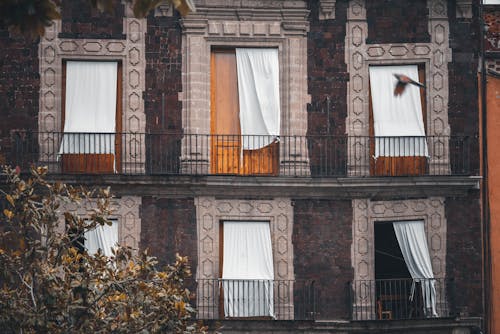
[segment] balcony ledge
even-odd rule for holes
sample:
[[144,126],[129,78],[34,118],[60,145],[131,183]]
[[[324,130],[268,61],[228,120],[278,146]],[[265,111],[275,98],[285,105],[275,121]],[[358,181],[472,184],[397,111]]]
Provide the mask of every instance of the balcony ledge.
[[341,199],[364,198],[380,199],[401,198],[417,198],[433,196],[465,196],[470,191],[479,190],[481,176],[425,176],[403,177],[349,177],[327,178],[293,177],[233,176],[223,175],[213,176],[159,176],[137,175],[62,175],[51,175],[52,179],[74,184],[81,184],[91,186],[110,186],[117,196],[133,194],[152,195],[169,197],[190,196],[205,196],[228,197],[245,195],[250,198],[275,197],[286,196],[298,199],[305,198],[326,198]]
[[226,333],[272,333],[277,334],[294,332],[295,333],[350,333],[354,334],[369,333],[379,334],[384,333],[403,333],[414,334],[430,331],[438,331],[443,334],[462,333],[474,333],[473,329],[481,326],[481,318],[473,317],[468,318],[446,318],[432,319],[410,320],[389,320],[367,321],[326,320],[306,321],[296,321],[290,320],[286,321],[260,320],[228,320],[206,321],[204,322],[210,329],[223,328]]

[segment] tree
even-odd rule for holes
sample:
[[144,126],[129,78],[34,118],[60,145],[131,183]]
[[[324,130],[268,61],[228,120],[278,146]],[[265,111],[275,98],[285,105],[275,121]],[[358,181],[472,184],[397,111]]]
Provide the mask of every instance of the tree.
[[[0,3],[0,23],[30,37],[43,36],[45,32],[45,28],[51,25],[53,20],[60,19],[60,7],[63,0],[2,0]],[[148,13],[159,5],[164,2],[170,3],[184,16],[195,10],[192,0],[126,0],[132,7],[135,16],[139,18],[145,17]],[[105,12],[112,13],[115,7],[121,4],[121,0],[87,0],[91,6]]]
[[[100,250],[95,254],[89,254],[82,243],[85,232],[98,226],[112,223],[105,218],[109,213],[111,195],[109,189],[87,190],[57,182],[53,183],[47,181],[46,176],[47,169],[40,167],[32,170],[32,176],[24,181],[17,170],[5,168],[6,190],[1,190],[4,209],[0,219],[0,325],[3,333],[159,333],[165,332],[184,333],[203,332],[204,328],[191,322],[194,310],[189,303],[191,294],[184,286],[185,280],[190,274],[187,258],[178,256],[174,264],[166,267],[163,271],[156,270],[157,259],[146,252],[138,252],[130,248],[117,246],[112,256],[106,257]],[[61,203],[80,204],[84,201],[91,201],[96,205],[93,214],[85,219],[72,212],[60,212]]]

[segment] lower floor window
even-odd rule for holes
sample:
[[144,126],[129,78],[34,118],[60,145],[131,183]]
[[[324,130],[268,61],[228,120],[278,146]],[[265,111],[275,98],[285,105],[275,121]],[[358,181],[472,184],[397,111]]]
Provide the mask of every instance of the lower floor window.
[[223,240],[222,285],[225,317],[274,317],[273,289],[274,273],[272,247],[269,222],[241,221],[223,221]]

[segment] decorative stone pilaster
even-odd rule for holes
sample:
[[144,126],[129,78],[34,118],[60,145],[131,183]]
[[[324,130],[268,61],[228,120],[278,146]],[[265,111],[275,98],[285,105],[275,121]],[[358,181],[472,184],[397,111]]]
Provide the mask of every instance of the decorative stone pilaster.
[[[221,256],[220,251],[220,225],[224,220],[259,221],[269,221],[271,234],[273,255],[275,280],[290,280],[288,288],[280,291],[280,307],[275,317],[282,320],[293,319],[293,286],[292,282],[294,278],[292,233],[293,229],[293,207],[289,198],[277,198],[266,200],[217,199],[213,197],[198,197],[195,199],[198,240],[198,258],[197,279],[215,279],[219,278]],[[210,291],[198,291],[198,296],[205,296],[198,300],[198,307],[209,312],[202,315],[203,318],[218,318],[218,311],[219,300],[212,287]],[[199,284],[198,289],[207,288],[207,284]]]
[[425,64],[427,116],[426,132],[428,139],[430,159],[429,164],[430,174],[435,175],[441,173],[447,174],[449,170],[449,152],[447,136],[451,133],[448,121],[448,68],[447,63],[451,61],[452,52],[449,46],[449,25],[447,15],[447,3],[443,0],[428,0],[429,14],[429,31],[431,38],[430,43],[402,43],[380,44],[365,44],[368,33],[368,25],[366,19],[366,9],[364,0],[350,0],[347,16],[345,47],[346,51],[345,59],[350,76],[347,97],[348,101],[348,112],[346,130],[349,136],[348,161],[348,172],[353,174],[355,166],[357,176],[361,169],[362,175],[369,175],[369,142],[359,136],[369,136],[369,65],[409,64]]
[[59,38],[58,35],[61,30],[61,20],[56,20],[46,31],[45,36],[41,38],[39,45],[40,95],[38,125],[39,132],[40,162],[49,165],[49,170],[57,173],[59,166],[57,159],[61,137],[57,133],[62,131],[62,102],[61,98],[62,90],[62,61],[74,59],[81,60],[116,60],[122,63],[123,76],[122,97],[122,131],[129,134],[122,138],[122,173],[137,173],[145,170],[145,134],[146,122],[142,92],[145,88],[145,41],[146,19],[124,18],[123,22],[126,39],[73,39]]
[[[266,47],[279,49],[280,74],[281,122],[280,162],[282,174],[292,170],[306,175],[310,172],[306,142],[301,140],[300,145],[290,145],[289,136],[305,136],[307,131],[307,117],[306,106],[310,99],[307,93],[307,32],[309,28],[307,4],[305,1],[288,2],[257,2],[243,3],[235,2],[229,5],[224,0],[202,2],[197,5],[197,12],[188,16],[182,20],[183,36],[182,84],[183,90],[179,97],[183,104],[182,114],[184,133],[198,135],[200,140],[196,141],[186,136],[182,143],[181,169],[190,173],[210,173],[210,57],[211,49],[215,47]],[[257,6],[265,6],[265,11]]]

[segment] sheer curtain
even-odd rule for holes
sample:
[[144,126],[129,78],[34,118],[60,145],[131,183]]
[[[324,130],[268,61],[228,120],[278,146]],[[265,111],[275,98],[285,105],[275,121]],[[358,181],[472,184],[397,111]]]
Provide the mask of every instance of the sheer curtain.
[[[403,221],[393,223],[394,230],[407,267],[413,279],[414,283],[421,283],[424,311],[427,316],[437,316],[436,307],[436,295],[434,275],[432,270],[432,266],[428,249],[424,225],[424,221]],[[412,290],[412,297],[413,299],[414,284]]]
[[235,317],[274,316],[273,289],[274,272],[273,267],[273,259],[271,242],[270,227],[268,222],[255,222],[227,221],[223,223],[223,231],[223,270],[222,277],[224,297],[224,312],[226,317]]
[[112,249],[118,242],[118,223],[116,220],[112,220],[112,225],[103,225],[105,226],[98,225],[95,229],[89,230],[85,232],[85,246],[89,254],[93,254],[97,253],[98,249],[101,249],[102,253],[107,256],[112,256]]
[[67,61],[66,66],[66,97],[65,101],[64,132],[62,143],[60,149],[60,154],[68,153],[83,154],[95,153],[100,154],[115,154],[115,127],[117,83],[117,62],[71,61]]
[[277,49],[241,48],[237,48],[236,50],[240,120],[241,133],[243,141],[242,146],[243,150],[252,150],[259,149],[268,145],[274,141],[280,135],[280,104],[279,81],[279,62]]
[[[418,67],[415,65],[400,65],[398,66],[370,66],[369,71],[370,78],[371,98],[373,111],[375,142],[375,157],[384,156],[428,156],[428,151],[422,113],[422,108],[419,88],[413,85],[408,85],[402,95],[398,96],[394,96],[393,92],[397,81],[393,74],[403,74],[415,80],[418,80]],[[414,138],[400,138],[406,136]]]

